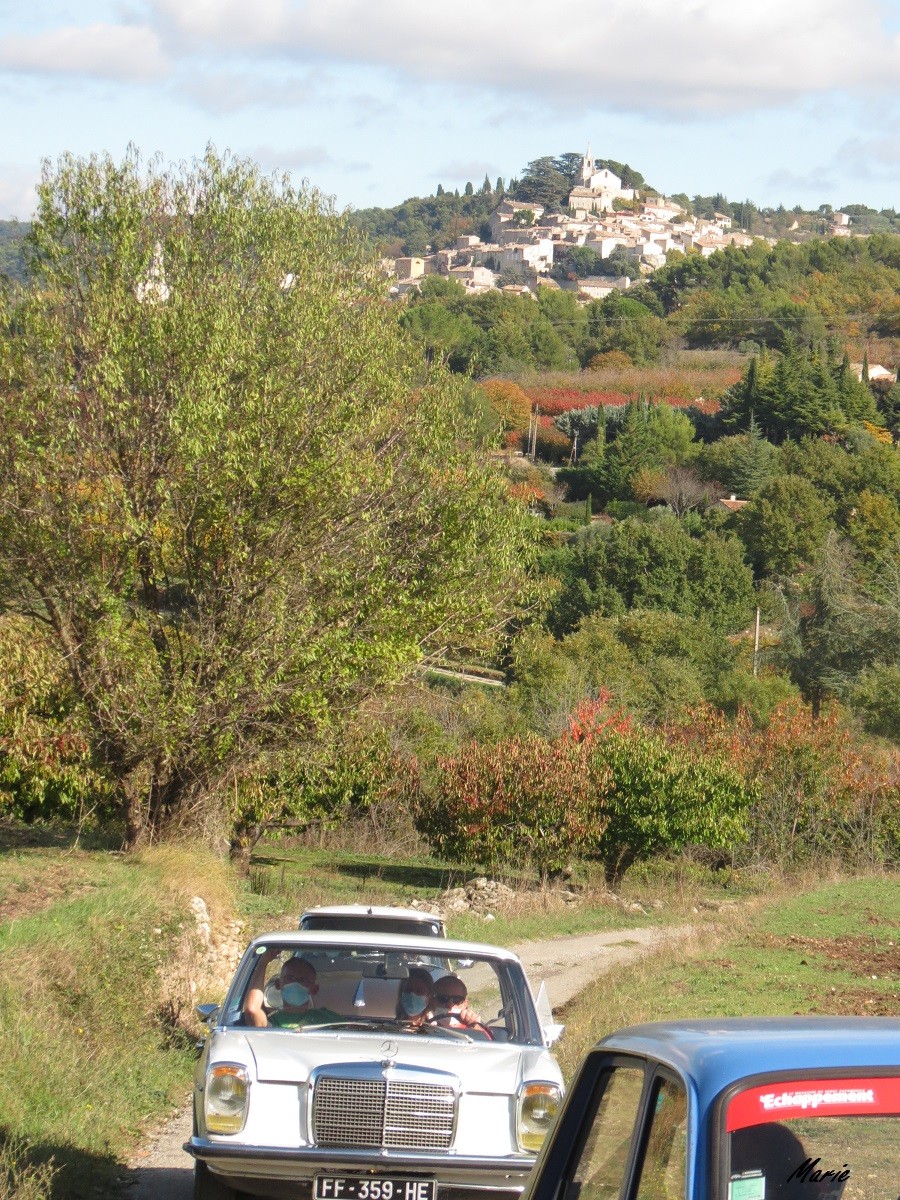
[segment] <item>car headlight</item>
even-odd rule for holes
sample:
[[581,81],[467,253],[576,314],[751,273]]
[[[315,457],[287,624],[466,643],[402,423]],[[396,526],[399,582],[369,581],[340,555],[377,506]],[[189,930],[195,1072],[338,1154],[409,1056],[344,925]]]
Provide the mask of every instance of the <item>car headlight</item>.
[[530,1083],[524,1085],[519,1092],[517,1111],[517,1140],[520,1149],[524,1151],[537,1152],[541,1147],[559,1108],[561,1097],[561,1090],[558,1085],[546,1083]]
[[250,1081],[247,1069],[236,1063],[219,1063],[211,1067],[207,1072],[204,1102],[206,1126],[210,1133],[231,1134],[241,1132],[246,1120]]

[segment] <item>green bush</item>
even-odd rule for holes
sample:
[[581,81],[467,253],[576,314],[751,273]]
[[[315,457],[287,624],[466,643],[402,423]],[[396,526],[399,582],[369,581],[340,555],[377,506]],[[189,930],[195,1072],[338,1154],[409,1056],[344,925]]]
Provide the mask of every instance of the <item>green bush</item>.
[[900,665],[876,664],[860,676],[852,697],[852,703],[862,714],[866,728],[871,732],[900,742]]
[[99,818],[109,815],[109,787],[102,774],[98,771],[86,737],[64,664],[37,623],[8,615],[0,619],[0,816],[28,821],[42,820]]
[[743,840],[746,835],[746,815],[754,796],[735,768],[722,759],[708,755],[695,755],[648,731],[632,729],[626,732],[614,732],[589,742],[590,756],[595,772],[609,779],[608,788],[597,799],[596,827],[599,834],[591,853],[602,862],[607,880],[615,885],[632,863],[691,844],[722,848]]

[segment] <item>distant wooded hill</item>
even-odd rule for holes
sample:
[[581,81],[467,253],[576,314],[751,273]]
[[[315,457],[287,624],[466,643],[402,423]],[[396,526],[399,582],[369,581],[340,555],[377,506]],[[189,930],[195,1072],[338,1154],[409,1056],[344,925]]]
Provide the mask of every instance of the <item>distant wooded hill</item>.
[[0,220],[0,275],[20,281],[24,281],[27,275],[23,251],[23,245],[24,239],[30,229],[30,225],[13,220]]

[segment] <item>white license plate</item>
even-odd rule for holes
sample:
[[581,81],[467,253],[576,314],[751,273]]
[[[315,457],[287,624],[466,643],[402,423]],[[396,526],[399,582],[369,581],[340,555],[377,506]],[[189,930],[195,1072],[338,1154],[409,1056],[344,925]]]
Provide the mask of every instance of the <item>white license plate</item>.
[[337,1175],[319,1175],[314,1178],[313,1200],[436,1200],[436,1181],[404,1177],[357,1177]]

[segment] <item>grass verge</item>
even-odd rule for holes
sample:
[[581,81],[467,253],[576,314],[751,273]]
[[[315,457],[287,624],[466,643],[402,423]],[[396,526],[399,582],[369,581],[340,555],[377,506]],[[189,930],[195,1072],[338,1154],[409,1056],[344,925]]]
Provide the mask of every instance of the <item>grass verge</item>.
[[[730,871],[715,871],[684,859],[646,865],[632,873],[623,886],[619,902],[608,894],[603,883],[585,872],[573,882],[575,900],[569,884],[542,886],[534,873],[525,869],[492,875],[514,890],[514,895],[497,900],[490,909],[492,921],[476,913],[451,914],[448,921],[449,936],[507,946],[530,940],[601,930],[684,921],[699,909],[716,907],[724,901],[756,895],[769,884],[767,880]],[[423,855],[386,858],[371,854],[310,848],[274,842],[257,849],[250,866],[250,894],[245,900],[254,929],[294,928],[303,909],[320,904],[408,904],[439,905],[447,889],[461,886],[480,871]]]
[[729,912],[728,923],[704,927],[691,936],[653,952],[630,967],[600,978],[565,1009],[567,1029],[558,1054],[568,1077],[590,1046],[619,1027],[655,1020],[725,1016],[812,1014],[900,1015],[900,879],[895,875],[832,882],[797,894],[780,894],[776,900]]
[[175,967],[180,955],[190,954],[194,923],[187,900],[201,894],[214,914],[230,908],[228,870],[199,850],[164,848],[138,856],[125,857],[44,846],[18,849],[1,855],[6,919],[0,928],[0,1196],[92,1197],[104,1193],[143,1129],[182,1100],[190,1082],[193,1059],[192,1041],[171,1018],[184,1003],[174,995],[186,980]]

